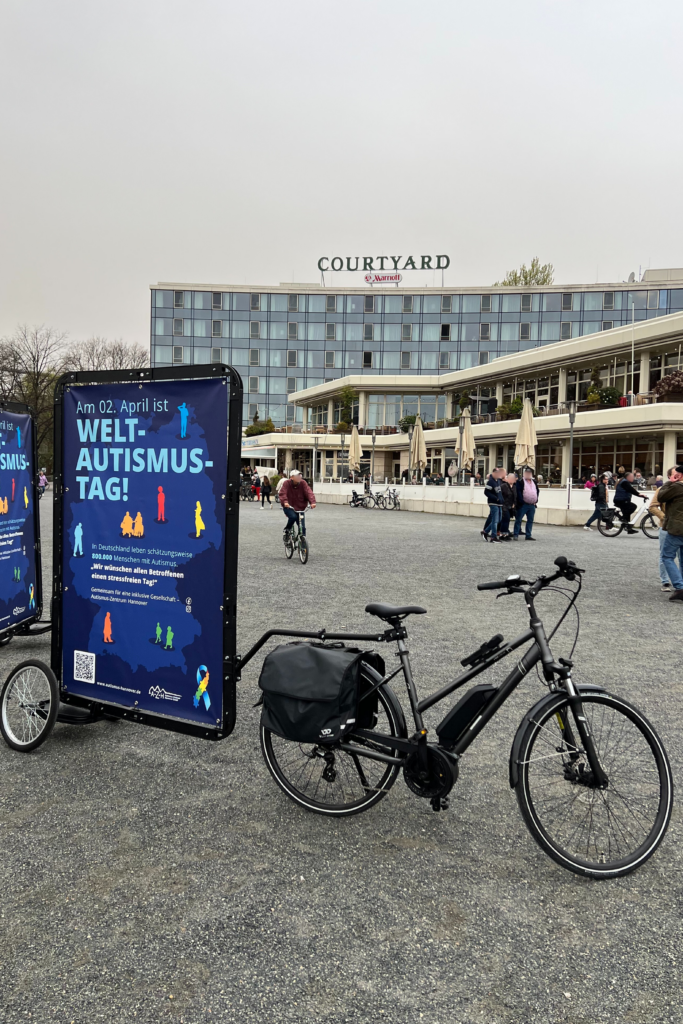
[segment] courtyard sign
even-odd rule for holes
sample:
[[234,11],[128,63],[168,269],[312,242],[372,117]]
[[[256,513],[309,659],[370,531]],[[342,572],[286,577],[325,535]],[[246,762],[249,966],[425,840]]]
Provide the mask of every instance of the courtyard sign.
[[358,271],[369,272],[384,271],[388,269],[397,272],[401,270],[424,270],[447,269],[450,264],[450,257],[446,255],[438,255],[433,257],[428,255],[422,255],[418,257],[409,256],[405,257],[386,256],[374,257],[321,257],[317,262],[318,269],[322,272],[329,270],[337,272],[344,270],[351,272]]

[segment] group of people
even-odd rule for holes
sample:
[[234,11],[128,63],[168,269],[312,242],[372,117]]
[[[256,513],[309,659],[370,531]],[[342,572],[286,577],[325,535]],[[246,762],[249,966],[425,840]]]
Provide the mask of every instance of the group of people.
[[[532,469],[528,467],[524,468],[521,479],[513,472],[508,472],[502,467],[498,467],[493,470],[488,479],[484,491],[489,508],[489,514],[481,534],[484,541],[489,542],[517,541],[521,535],[522,521],[526,518],[525,531],[525,540],[535,541],[532,532],[535,513],[538,502],[538,486]],[[512,534],[509,529],[514,516],[514,525]]]

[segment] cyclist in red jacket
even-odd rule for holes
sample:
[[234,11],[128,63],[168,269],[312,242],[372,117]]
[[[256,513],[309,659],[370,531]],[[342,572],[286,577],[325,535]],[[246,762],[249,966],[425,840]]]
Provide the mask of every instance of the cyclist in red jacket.
[[[285,531],[290,531],[297,520],[297,512],[304,512],[309,502],[313,509],[316,505],[316,500],[313,492],[302,476],[299,470],[295,469],[291,471],[289,479],[285,481],[280,491],[280,503],[288,521]],[[305,536],[305,523],[302,523],[302,532]]]

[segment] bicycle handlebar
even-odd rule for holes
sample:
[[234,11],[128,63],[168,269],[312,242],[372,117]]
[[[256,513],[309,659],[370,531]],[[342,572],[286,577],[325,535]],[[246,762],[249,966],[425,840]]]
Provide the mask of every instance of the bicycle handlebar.
[[577,566],[573,561],[569,560],[564,556],[558,556],[554,563],[558,571],[550,576],[540,576],[533,584],[517,575],[512,575],[504,581],[485,583],[476,585],[479,591],[499,589],[507,589],[511,592],[522,592],[521,587],[528,586],[532,592],[536,593],[560,577],[564,577],[569,581],[574,581],[585,571]]
[[477,585],[477,590],[482,591],[486,590],[501,589],[505,588],[512,585],[506,581],[502,581],[500,582],[492,582],[480,584]]

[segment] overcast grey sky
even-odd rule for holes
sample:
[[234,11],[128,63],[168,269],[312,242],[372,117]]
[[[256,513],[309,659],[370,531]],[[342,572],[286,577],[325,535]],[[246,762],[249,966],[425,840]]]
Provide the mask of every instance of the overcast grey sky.
[[[76,339],[98,334],[148,344],[149,284],[158,280],[269,284],[318,281],[317,260],[321,255],[450,254],[446,284],[489,284],[535,254],[554,263],[559,283],[623,280],[640,266],[683,266],[681,132],[683,8],[680,2],[459,2],[455,0],[345,0],[334,4],[310,0],[181,0],[0,0],[0,334],[10,333],[18,322],[51,324]],[[334,284],[361,284],[360,275],[334,275]],[[431,275],[405,274],[404,283],[432,283]]]

